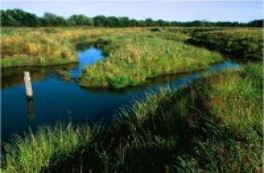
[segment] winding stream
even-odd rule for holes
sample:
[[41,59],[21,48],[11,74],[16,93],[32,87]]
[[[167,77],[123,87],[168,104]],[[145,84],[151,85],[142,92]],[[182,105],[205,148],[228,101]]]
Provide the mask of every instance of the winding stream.
[[[64,80],[58,75],[57,70],[69,71],[72,78],[79,78],[83,69],[87,64],[91,64],[103,58],[102,51],[95,48],[90,48],[86,50],[78,52],[79,58],[79,64],[72,64],[64,66],[38,67],[30,67],[3,69],[2,74],[2,87],[1,91],[2,99],[2,140],[7,142],[13,134],[22,134],[30,128],[34,131],[38,126],[55,124],[58,122],[63,122],[82,123],[86,122],[90,123],[101,119],[110,120],[113,115],[117,112],[119,107],[129,105],[136,99],[143,99],[146,92],[151,91],[157,92],[160,87],[167,84],[172,88],[176,89],[188,84],[194,80],[200,78],[207,73],[216,73],[227,69],[238,68],[239,64],[229,61],[224,62],[210,66],[207,70],[186,75],[164,76],[150,82],[143,86],[124,90],[119,92],[115,91],[99,90],[92,90],[80,87],[77,82]],[[32,77],[32,82],[34,93],[34,99],[30,101],[25,97],[25,89],[23,81],[23,70],[30,70]]]

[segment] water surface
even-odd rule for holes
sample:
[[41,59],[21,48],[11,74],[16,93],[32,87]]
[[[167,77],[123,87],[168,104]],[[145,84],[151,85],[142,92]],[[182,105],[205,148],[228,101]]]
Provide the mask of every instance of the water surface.
[[[165,76],[158,80],[150,83],[141,87],[132,88],[124,91],[91,90],[80,87],[75,81],[66,81],[60,78],[56,71],[59,70],[65,70],[70,72],[71,77],[78,78],[86,65],[95,63],[103,58],[102,51],[95,48],[91,48],[84,51],[79,51],[80,64],[73,64],[65,66],[55,66],[43,68],[37,67],[28,67],[22,68],[4,69],[2,73],[2,87],[1,91],[2,99],[2,141],[8,141],[13,134],[22,134],[30,128],[34,131],[38,126],[45,125],[52,125],[58,122],[65,122],[82,123],[86,122],[91,123],[100,119],[110,120],[120,107],[130,105],[134,100],[138,100],[144,98],[146,92],[151,91],[157,92],[161,86],[168,85],[172,88],[179,88],[190,83],[194,80],[199,78],[208,73],[216,73],[227,69],[239,67],[239,64],[229,61],[213,65],[206,70],[192,74],[170,77]],[[34,100],[28,100],[25,96],[25,89],[23,81],[23,70],[31,70],[32,78],[32,82],[34,93]]]
[[91,47],[93,48],[85,49],[87,50],[78,51],[79,63],[74,69],[70,70],[70,76],[74,78],[79,78],[84,68],[89,64],[93,64],[97,62],[99,60],[103,58],[102,50]]

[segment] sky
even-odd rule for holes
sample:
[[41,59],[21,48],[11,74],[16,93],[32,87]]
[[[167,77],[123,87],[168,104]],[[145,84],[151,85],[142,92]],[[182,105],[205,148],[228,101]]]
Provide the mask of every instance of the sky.
[[171,21],[191,21],[196,20],[219,21],[230,21],[247,22],[256,19],[263,18],[263,5],[261,0],[246,0],[240,1],[236,0],[228,1],[219,0],[221,1],[205,0],[202,1],[194,0],[181,1],[177,0],[164,0],[154,1],[148,0],[140,1],[141,0],[128,1],[124,0],[120,1],[107,0],[103,1],[80,0],[75,1],[67,0],[59,0],[55,1],[49,0],[39,0],[29,1],[19,0],[15,1],[11,0],[1,0],[1,9],[8,9],[19,8],[35,14],[39,16],[43,16],[44,12],[50,12],[61,16],[68,17],[73,14],[83,14],[92,17],[97,15],[116,16],[128,16],[129,18],[140,19],[150,18],[155,19],[161,19]]

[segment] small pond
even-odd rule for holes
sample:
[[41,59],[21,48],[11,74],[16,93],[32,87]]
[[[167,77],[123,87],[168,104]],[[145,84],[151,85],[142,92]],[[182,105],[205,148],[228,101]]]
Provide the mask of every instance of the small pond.
[[[102,51],[93,47],[79,52],[79,64],[72,64],[61,66],[39,67],[32,67],[10,68],[2,70],[2,87],[1,91],[2,101],[2,141],[7,142],[12,135],[16,134],[20,135],[28,131],[29,128],[34,131],[41,125],[52,125],[61,122],[83,123],[85,122],[90,123],[101,120],[109,121],[117,112],[120,107],[129,105],[135,100],[144,98],[146,92],[151,91],[157,92],[161,86],[168,85],[172,88],[179,88],[190,83],[194,80],[200,78],[206,73],[215,73],[227,69],[240,67],[236,62],[227,61],[213,65],[207,70],[191,74],[167,76],[164,76],[150,82],[144,86],[128,89],[121,91],[99,90],[92,90],[80,87],[74,80],[69,81],[63,80],[57,72],[59,70],[69,71],[71,78],[77,78],[81,75],[82,71],[86,65],[95,63],[103,58]],[[25,96],[25,89],[23,81],[23,71],[28,70],[31,72],[34,95],[34,100],[28,100]]]

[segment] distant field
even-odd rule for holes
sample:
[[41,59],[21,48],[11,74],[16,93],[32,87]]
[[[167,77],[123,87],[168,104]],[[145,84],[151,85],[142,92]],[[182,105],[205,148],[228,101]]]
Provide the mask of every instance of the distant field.
[[192,36],[192,37],[189,41],[197,45],[202,45],[212,49],[218,50],[222,52],[234,55],[241,59],[246,60],[262,60],[263,35],[263,30],[260,28],[227,28],[223,29],[219,28],[217,28],[210,30],[189,30]]
[[[32,65],[45,65],[64,64],[78,61],[76,50],[76,44],[85,40],[91,41],[92,39],[100,37],[104,35],[118,32],[121,29],[117,29],[85,28],[86,27],[81,28],[75,27],[76,28],[50,27],[44,28],[3,28],[1,38],[1,50],[2,55],[1,66],[4,67],[8,67]],[[124,33],[128,30],[122,29]],[[134,29],[136,31],[138,30]]]
[[51,27],[47,28],[3,28],[1,45],[2,55],[2,59],[1,63],[2,67],[9,67],[31,65],[48,65],[72,63],[78,61],[76,52],[76,48],[94,43],[99,39],[108,41],[108,44],[102,47],[106,54],[107,58],[103,61],[89,67],[85,70],[80,82],[83,85],[89,87],[104,87],[121,88],[145,83],[148,78],[156,77],[163,74],[184,72],[188,72],[205,68],[210,64],[223,60],[223,57],[217,53],[190,45],[189,43],[196,45],[206,45],[210,48],[229,53],[241,56],[241,59],[261,59],[261,29],[251,28],[252,29],[242,28],[223,28],[217,27],[213,28],[199,27],[167,27],[155,29],[151,28],[115,28],[111,29],[103,28],[75,27]]

